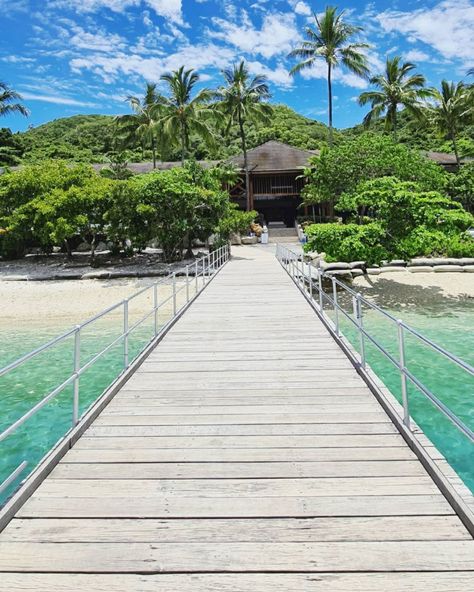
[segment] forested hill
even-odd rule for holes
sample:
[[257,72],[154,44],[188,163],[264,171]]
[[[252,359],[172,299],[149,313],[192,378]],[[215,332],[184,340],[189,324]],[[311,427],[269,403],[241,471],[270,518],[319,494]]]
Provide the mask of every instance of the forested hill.
[[[116,138],[116,126],[113,117],[102,115],[78,115],[72,117],[55,120],[22,133],[12,134],[7,128],[0,129],[0,165],[11,165],[42,160],[46,158],[58,158],[79,162],[103,162],[107,155],[117,147]],[[327,138],[327,127],[323,123],[304,117],[285,105],[275,105],[270,125],[248,127],[248,143],[250,148],[269,140],[278,140],[299,148],[316,149],[325,145]],[[402,114],[399,135],[399,140],[414,147],[429,150],[451,151],[449,145],[429,126],[414,123]],[[197,137],[192,142],[192,153],[198,159],[222,159],[240,152],[240,142],[237,129],[232,129],[229,136],[218,139],[216,151],[209,150]],[[142,150],[141,145],[137,142],[128,146],[130,161],[151,160],[150,150]],[[335,142],[346,136],[359,135],[363,130],[362,126],[335,132]],[[179,160],[179,151],[171,148],[167,153],[161,155],[163,160]],[[466,141],[468,150],[474,148],[474,129],[470,129]],[[377,123],[373,128],[378,131],[383,132],[383,123]]]

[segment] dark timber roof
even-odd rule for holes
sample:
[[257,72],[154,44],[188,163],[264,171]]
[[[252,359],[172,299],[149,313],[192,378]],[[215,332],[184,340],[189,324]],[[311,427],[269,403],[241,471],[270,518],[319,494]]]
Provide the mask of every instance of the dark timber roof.
[[[441,165],[455,165],[457,164],[455,155],[453,154],[438,152],[429,151],[424,153],[427,158]],[[465,163],[474,160],[469,158],[461,158],[461,163]]]
[[[307,166],[309,158],[319,153],[317,151],[313,151],[298,149],[283,143],[275,141],[269,141],[248,151],[248,161],[250,170],[255,173],[268,172],[274,172],[297,171],[303,167]],[[244,166],[244,159],[242,154],[229,159],[233,164],[242,169]]]

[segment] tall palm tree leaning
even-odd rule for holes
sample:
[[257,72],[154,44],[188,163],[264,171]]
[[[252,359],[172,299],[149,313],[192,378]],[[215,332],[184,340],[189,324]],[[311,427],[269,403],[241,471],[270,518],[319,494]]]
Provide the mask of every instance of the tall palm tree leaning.
[[138,137],[143,145],[151,146],[153,159],[153,168],[156,169],[157,157],[157,138],[159,130],[158,117],[159,119],[159,106],[161,102],[161,97],[156,90],[156,84],[147,83],[144,97],[129,96],[127,100],[133,110],[133,114],[121,116],[117,118],[118,125],[130,136]]
[[369,83],[379,89],[363,92],[358,98],[359,105],[363,106],[370,103],[371,109],[364,119],[364,125],[369,126],[374,119],[385,118],[386,131],[392,131],[395,141],[397,137],[398,110],[401,106],[417,119],[422,119],[424,115],[424,107],[423,100],[434,95],[434,90],[425,87],[426,80],[422,74],[412,73],[416,66],[409,62],[401,63],[401,57],[397,56],[392,58],[387,58],[385,72],[371,78]]
[[27,108],[19,102],[15,103],[14,101],[22,101],[22,96],[18,93],[12,89],[5,83],[0,81],[0,116],[5,116],[9,114],[18,113],[24,116],[28,116],[29,112]]
[[179,144],[181,151],[181,159],[183,166],[189,146],[190,134],[194,133],[202,138],[205,143],[211,146],[216,142],[210,125],[219,116],[211,102],[214,94],[208,89],[202,89],[193,97],[194,88],[199,81],[199,76],[193,69],[187,70],[183,66],[176,71],[162,75],[160,79],[168,85],[169,97],[163,97],[160,122],[163,127],[164,134],[171,142]]
[[250,178],[247,147],[246,130],[245,126],[247,122],[258,123],[268,123],[273,111],[272,106],[265,102],[271,97],[266,77],[262,75],[251,76],[243,59],[239,64],[222,71],[226,84],[217,90],[218,107],[227,119],[227,132],[233,124],[238,126],[244,160],[244,167],[246,180],[245,187],[245,195],[247,210],[251,209],[249,194],[249,182]]
[[338,12],[337,7],[327,6],[321,18],[314,13],[315,27],[308,26],[305,31],[306,40],[289,54],[289,57],[303,58],[300,62],[290,70],[290,74],[294,75],[302,70],[312,68],[318,60],[322,59],[326,62],[327,70],[329,125],[329,144],[333,144],[333,100],[332,81],[334,69],[342,65],[351,72],[364,78],[368,77],[369,73],[367,58],[362,51],[370,46],[365,43],[355,43],[351,41],[363,28],[347,23],[344,19],[345,11]]
[[434,93],[435,104],[429,108],[429,113],[433,122],[438,128],[452,143],[458,168],[460,165],[460,157],[457,144],[457,139],[459,132],[463,125],[467,125],[473,120],[474,108],[470,88],[462,82],[454,83],[443,80],[441,84],[441,90],[435,90]]

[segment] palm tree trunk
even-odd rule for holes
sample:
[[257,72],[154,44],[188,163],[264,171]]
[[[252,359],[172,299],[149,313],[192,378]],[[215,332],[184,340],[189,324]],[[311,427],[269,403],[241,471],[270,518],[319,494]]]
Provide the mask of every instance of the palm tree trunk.
[[455,133],[452,133],[452,142],[455,155],[456,159],[457,167],[459,169],[461,164],[458,147]]
[[246,208],[247,212],[251,210],[250,197],[249,186],[250,188],[250,175],[249,171],[246,141],[245,131],[242,118],[239,112],[239,125],[242,147],[244,158],[245,182],[245,190]]
[[397,106],[396,104],[393,110],[392,120],[392,124],[393,138],[395,142],[398,142],[398,131],[397,110]]
[[331,63],[328,63],[328,99],[329,121],[329,144],[332,148],[333,144],[333,107],[332,84],[332,68]]
[[181,161],[183,168],[185,164],[186,141],[186,132],[184,124],[182,124],[181,133]]
[[152,145],[153,163],[153,169],[156,169],[156,141],[154,135],[152,138]]

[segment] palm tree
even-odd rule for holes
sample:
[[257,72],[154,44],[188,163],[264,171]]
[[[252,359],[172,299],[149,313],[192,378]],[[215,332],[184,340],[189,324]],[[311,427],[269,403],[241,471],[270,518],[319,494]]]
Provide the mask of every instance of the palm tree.
[[460,166],[460,158],[457,143],[458,134],[462,126],[471,122],[473,118],[474,108],[470,95],[470,89],[462,82],[454,83],[443,80],[441,84],[441,91],[435,90],[434,96],[436,103],[428,109],[433,121],[438,128],[452,143],[458,167]]
[[329,117],[329,144],[333,144],[333,99],[332,82],[333,70],[343,64],[350,72],[365,78],[370,73],[367,64],[367,59],[362,50],[370,46],[365,43],[354,43],[350,40],[363,29],[348,23],[344,20],[345,11],[337,12],[337,7],[327,6],[323,15],[319,17],[314,13],[315,27],[308,26],[305,31],[306,40],[302,42],[301,46],[295,49],[288,56],[303,59],[289,71],[293,75],[305,69],[312,68],[320,58],[326,61],[327,67],[328,101]]
[[194,88],[199,81],[199,76],[193,69],[185,70],[183,66],[178,70],[161,76],[161,80],[167,84],[169,92],[169,97],[163,97],[160,123],[163,127],[164,135],[173,142],[179,143],[181,151],[181,159],[183,166],[188,148],[191,133],[195,133],[199,136],[209,145],[214,144],[214,135],[208,123],[216,120],[218,116],[214,107],[211,103],[213,93],[207,89],[202,89],[192,98]]
[[127,99],[134,113],[118,117],[117,121],[123,130],[129,134],[139,138],[143,146],[150,145],[153,156],[153,168],[156,168],[157,137],[159,130],[158,117],[159,119],[159,109],[162,99],[156,90],[156,84],[147,83],[144,98],[129,96]]
[[360,95],[358,101],[361,106],[371,103],[371,109],[364,119],[364,125],[369,126],[373,120],[384,116],[387,131],[392,130],[395,140],[397,136],[397,117],[399,107],[403,107],[411,114],[418,119],[423,119],[424,112],[422,100],[433,96],[434,91],[425,87],[425,77],[420,74],[410,74],[417,67],[409,62],[401,63],[401,57],[397,56],[392,58],[387,58],[385,72],[371,78],[370,83],[380,89],[364,92]]
[[474,68],[472,68],[468,70],[467,75],[471,75],[474,76]]
[[12,113],[19,113],[22,115],[27,117],[29,114],[29,110],[20,103],[13,103],[13,101],[22,100],[21,95],[12,89],[5,83],[0,81],[0,116],[5,116]]
[[251,78],[250,73],[243,59],[239,64],[230,69],[222,70],[226,85],[217,90],[217,97],[219,101],[219,107],[227,119],[227,132],[233,124],[238,126],[244,160],[244,167],[246,180],[245,187],[245,195],[248,212],[251,208],[249,197],[249,172],[247,148],[247,141],[245,125],[249,122],[256,123],[268,123],[273,111],[271,105],[265,102],[271,97],[266,76],[258,75]]

